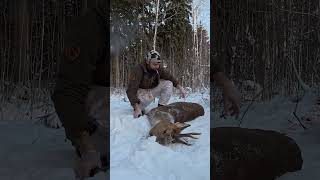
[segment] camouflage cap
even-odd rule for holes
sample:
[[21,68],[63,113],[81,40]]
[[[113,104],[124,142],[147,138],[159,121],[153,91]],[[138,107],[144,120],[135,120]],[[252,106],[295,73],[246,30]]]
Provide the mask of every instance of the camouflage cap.
[[158,64],[162,63],[162,61],[160,57],[160,54],[156,51],[154,50],[152,50],[148,52],[146,56],[146,61],[149,62],[156,63],[160,63]]

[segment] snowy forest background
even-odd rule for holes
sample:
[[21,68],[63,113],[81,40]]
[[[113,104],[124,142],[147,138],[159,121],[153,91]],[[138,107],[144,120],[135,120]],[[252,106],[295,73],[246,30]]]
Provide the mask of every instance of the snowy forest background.
[[[125,88],[127,84],[130,69],[137,64],[144,61],[144,58],[147,52],[153,49],[153,44],[155,41],[155,48],[160,54],[168,70],[181,82],[183,86],[191,87],[193,90],[197,90],[209,87],[210,69],[209,57],[210,49],[209,39],[207,30],[203,26],[199,17],[199,8],[201,1],[195,3],[191,0],[160,0],[158,6],[156,1],[145,0],[133,1],[121,1],[111,0],[111,32],[110,37],[112,70],[111,68],[112,88]],[[156,28],[156,40],[154,40],[155,32]],[[157,15],[157,5],[158,7],[158,18]]]
[[[5,107],[15,98],[28,104],[28,114],[32,111],[36,102],[50,103],[49,96],[54,86],[54,79],[58,70],[59,59],[63,46],[63,35],[72,17],[78,16],[88,8],[88,0],[34,0],[30,1],[24,0],[0,0],[1,17],[0,26],[1,37],[0,86],[0,107]],[[176,1],[164,0],[159,2],[159,10],[156,49],[165,61],[168,69],[172,73],[185,85],[195,90],[209,87],[209,76],[210,72],[209,53],[210,47],[208,33],[196,16],[199,12],[190,0],[182,0]],[[142,61],[147,51],[151,50],[154,36],[156,2],[148,0],[132,1],[122,0],[124,1],[111,1],[111,28],[110,40],[111,50],[111,87],[122,89],[126,87],[129,72],[131,67]]]
[[[319,30],[320,20],[319,1],[315,0],[282,0],[280,1],[268,0],[259,1],[247,0],[239,2],[232,0],[213,0],[211,9],[213,22],[212,24],[213,34],[217,34],[218,37],[212,43],[214,47],[219,41],[226,44],[231,55],[230,61],[226,62],[225,67],[228,74],[243,93],[244,96],[250,94],[251,97],[243,97],[243,100],[261,99],[268,100],[277,95],[291,96],[296,96],[298,92],[319,85],[320,79],[320,53],[319,49],[320,41],[320,35]],[[217,97],[212,98],[220,101],[219,94],[211,93]],[[212,53],[213,57],[216,53]]]
[[[211,17],[213,21],[211,28],[217,38],[213,38],[211,44],[219,50],[225,46],[232,56],[225,64],[226,72],[241,92],[241,108],[239,118],[225,116],[223,112],[223,103],[221,93],[218,88],[212,87],[210,94],[211,102],[210,115],[211,121],[210,126],[214,128],[230,126],[244,128],[270,130],[280,132],[294,140],[299,146],[303,160],[303,165],[301,170],[291,173],[287,173],[276,179],[283,180],[295,180],[316,179],[320,177],[319,170],[320,164],[318,151],[320,147],[319,139],[320,119],[320,70],[319,47],[320,43],[319,24],[320,13],[318,0],[265,0],[261,1],[247,0],[240,1],[230,0],[212,0]],[[215,49],[211,49],[213,60],[217,60]],[[236,146],[237,152],[244,148]],[[261,149],[265,147],[261,141]],[[259,138],[258,133],[254,137]],[[229,142],[219,139],[223,142]]]
[[[319,160],[320,99],[320,50],[320,13],[318,0],[241,0],[212,0],[211,23],[211,40],[209,44],[209,34],[202,24],[198,15],[201,9],[193,4],[191,0],[161,0],[159,10],[156,49],[165,61],[168,70],[173,74],[187,87],[194,91],[201,91],[209,88],[210,70],[210,59],[215,62],[217,44],[224,41],[231,52],[231,58],[225,65],[227,73],[242,93],[242,107],[241,116],[247,115],[242,126],[253,128],[264,128],[282,131],[294,137],[302,148],[305,160],[305,169],[297,175],[308,177],[319,177],[318,170],[320,166]],[[12,151],[11,157],[24,161],[23,157],[33,163],[32,155],[55,147],[70,150],[70,146],[63,141],[64,131],[44,129],[29,123],[17,130],[20,125],[9,120],[34,120],[33,122],[46,121],[50,127],[61,127],[53,108],[50,98],[50,94],[54,86],[54,79],[58,70],[60,53],[63,48],[63,35],[72,17],[78,16],[87,9],[89,0],[0,0],[0,119],[8,122],[1,121],[1,131],[5,140],[0,155],[7,156],[6,152]],[[156,10],[156,1],[146,0],[113,0],[111,4],[111,42],[111,88],[122,91],[126,86],[131,67],[142,61],[146,52],[152,49],[155,30]],[[132,127],[128,134],[122,133],[127,140],[126,135],[140,142],[140,130],[146,131],[148,126],[142,120],[138,124],[129,120],[129,103],[123,101],[122,96],[116,96],[114,104],[118,113],[114,122],[122,122],[116,125],[127,131],[128,124]],[[233,126],[238,122],[233,120],[218,118],[219,114],[214,112],[222,106],[221,95],[217,88],[212,88],[210,94],[212,107],[210,116],[218,126],[224,126],[229,123]],[[65,151],[44,152],[42,158],[45,159],[55,153],[54,159],[58,159],[57,166],[63,163]],[[206,98],[210,95],[198,93],[186,100],[201,102],[208,107],[209,103]],[[22,144],[32,145],[28,154],[19,156],[24,149],[19,146],[10,145],[12,139]],[[302,96],[309,88],[317,90],[317,94],[312,94],[303,98]],[[4,164],[25,164],[5,159]],[[281,97],[299,97],[286,99],[271,99],[277,95]],[[201,146],[208,148],[207,139],[203,139]],[[209,126],[207,121],[199,121],[204,128]],[[134,162],[140,163],[147,156],[142,156]],[[295,119],[300,120],[308,129],[303,128]],[[250,106],[254,101],[264,101],[254,105],[255,107]],[[36,151],[38,145],[43,145],[43,149]],[[129,151],[133,149],[116,146]],[[298,109],[297,114],[291,112]],[[207,112],[204,120],[208,120]],[[251,107],[250,114],[246,112]],[[132,141],[126,145],[132,146]],[[15,147],[15,152],[9,147]],[[181,169],[183,175],[186,169]],[[26,177],[31,174],[26,171]],[[120,151],[119,155],[126,154]],[[293,180],[290,175],[287,179]],[[47,173],[42,177],[48,177]],[[11,139],[6,137],[16,137]]]
[[[320,41],[319,27],[320,23],[319,0],[295,0],[277,1],[271,0],[257,1],[247,0],[240,3],[233,0],[212,1],[212,46],[211,61],[215,60],[215,49],[218,39],[222,42],[227,42],[232,56],[226,64],[226,71],[241,91],[253,93],[249,99],[258,94],[260,98],[267,100],[278,94],[296,96],[297,92],[308,87],[315,87],[320,81],[320,72],[319,49]],[[1,0],[0,5],[1,16],[0,27],[1,46],[0,51],[0,111],[3,118],[3,108],[16,99],[28,105],[22,114],[32,116],[31,110],[36,102],[43,102],[45,111],[49,111],[48,100],[50,92],[54,86],[54,78],[58,69],[60,52],[63,47],[63,35],[72,16],[78,16],[88,8],[88,0],[53,0],[49,1],[39,0],[28,1],[8,0]],[[210,49],[209,36],[198,17],[200,9],[189,0],[178,0],[173,3],[169,0],[160,1],[156,46],[166,63],[168,70],[177,77],[186,86],[196,90],[202,89],[209,86]],[[148,0],[130,1],[111,1],[111,76],[111,87],[119,89],[124,89],[126,85],[130,68],[143,60],[145,53],[152,48],[156,16],[155,10],[156,2]],[[220,94],[213,89],[212,96],[215,101],[220,101]],[[214,39],[215,33],[219,38]]]

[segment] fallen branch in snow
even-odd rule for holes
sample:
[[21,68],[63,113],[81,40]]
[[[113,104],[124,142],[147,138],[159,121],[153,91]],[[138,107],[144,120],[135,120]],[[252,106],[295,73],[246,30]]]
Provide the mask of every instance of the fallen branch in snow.
[[[295,74],[299,84],[302,88],[304,90],[304,94],[311,89],[302,79],[300,74],[299,76],[299,74],[294,61],[290,56],[289,59],[291,61],[294,72],[294,74]],[[304,130],[307,129],[302,123],[300,119],[297,115],[296,113],[299,101],[300,101],[298,97],[297,100],[294,112],[293,113],[294,116],[297,120],[301,126]],[[301,100],[302,99],[304,95],[302,96]]]
[[293,113],[296,118],[297,119],[299,123],[303,128],[304,129],[306,130],[307,129],[302,123],[300,119],[296,114],[295,112]]
[[40,134],[38,134],[36,138],[33,140],[31,144],[35,144],[40,138]]
[[296,114],[299,101],[297,101],[296,104],[295,109],[293,113],[294,117],[296,118],[303,129],[306,130],[307,129],[302,123],[300,119],[297,115],[298,114]]
[[249,109],[252,105],[255,100],[262,94],[264,90],[269,88],[270,87],[272,83],[269,83],[267,87],[264,88],[255,96],[247,107],[247,108],[243,114],[240,120],[239,121],[239,125],[237,126],[241,127],[241,125],[245,116]]

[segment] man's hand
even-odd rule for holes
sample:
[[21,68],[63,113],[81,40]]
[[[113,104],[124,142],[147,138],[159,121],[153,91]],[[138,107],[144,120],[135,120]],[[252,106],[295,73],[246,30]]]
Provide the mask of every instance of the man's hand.
[[100,156],[98,152],[94,151],[91,151],[81,154],[81,159],[78,161],[74,170],[77,178],[81,179],[90,177],[94,176],[97,170],[98,170],[101,163],[100,160]]
[[134,107],[134,113],[133,114],[134,118],[140,118],[138,117],[142,116],[142,112],[139,104],[135,104]]
[[187,93],[184,88],[180,85],[177,86],[177,87],[179,90],[182,98],[186,98],[187,97]]
[[77,162],[75,167],[74,170],[77,178],[82,179],[92,176],[96,173],[96,170],[100,168],[101,163],[99,150],[98,149],[98,145],[95,143],[99,140],[93,135],[89,135],[89,132],[85,131],[80,134],[79,143],[79,148],[77,148],[79,152],[81,157],[80,158]]
[[240,112],[240,94],[236,88],[231,81],[226,77],[224,73],[220,72],[213,74],[213,77],[218,86],[222,89],[224,100],[224,111],[225,115],[229,115],[230,112],[232,117],[234,115],[235,115],[237,119]]

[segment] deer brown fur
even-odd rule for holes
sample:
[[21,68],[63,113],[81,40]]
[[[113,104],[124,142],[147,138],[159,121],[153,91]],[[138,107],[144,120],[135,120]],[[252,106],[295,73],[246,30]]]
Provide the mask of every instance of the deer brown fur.
[[202,106],[196,103],[186,102],[177,102],[165,106],[161,106],[153,109],[147,113],[148,119],[151,125],[151,129],[148,133],[152,136],[156,136],[156,141],[159,143],[164,145],[172,143],[181,143],[187,145],[191,145],[179,138],[183,137],[188,137],[198,139],[192,135],[200,135],[200,133],[187,133],[183,134],[180,132],[191,125],[184,123],[193,120],[198,117],[204,115],[204,110]]

